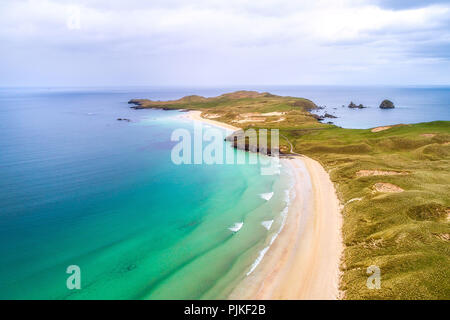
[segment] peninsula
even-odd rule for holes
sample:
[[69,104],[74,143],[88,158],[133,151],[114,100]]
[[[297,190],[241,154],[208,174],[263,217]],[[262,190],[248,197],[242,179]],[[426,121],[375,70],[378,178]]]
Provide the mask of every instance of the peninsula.
[[[292,155],[286,161],[295,169],[306,166],[313,188],[313,203],[305,232],[299,232],[295,222],[302,217],[298,206],[305,200],[299,196],[289,213],[290,225],[285,228],[253,278],[246,279],[245,287],[237,287],[231,298],[312,299],[448,299],[450,295],[450,258],[448,254],[450,213],[450,121],[445,121],[380,127],[371,129],[345,129],[320,122],[310,111],[318,107],[310,100],[249,91],[239,91],[211,98],[188,96],[174,101],[153,101],[145,99],[134,99],[129,102],[135,109],[154,108],[170,110],[179,109],[190,111],[189,116],[195,119],[225,126],[229,129],[280,129],[280,152]],[[380,289],[372,290],[366,286],[367,268],[374,265],[380,268],[383,281]],[[298,193],[302,191],[301,183],[297,180]]]

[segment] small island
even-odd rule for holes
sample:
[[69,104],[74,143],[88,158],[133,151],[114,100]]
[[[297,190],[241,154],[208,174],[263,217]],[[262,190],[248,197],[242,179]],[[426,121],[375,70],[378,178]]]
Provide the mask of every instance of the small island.
[[367,108],[362,104],[356,105],[355,103],[351,102],[348,106],[348,108],[355,109],[360,109]]
[[387,100],[383,100],[379,107],[379,108],[384,109],[391,109],[395,108],[395,107],[392,101],[385,99]]

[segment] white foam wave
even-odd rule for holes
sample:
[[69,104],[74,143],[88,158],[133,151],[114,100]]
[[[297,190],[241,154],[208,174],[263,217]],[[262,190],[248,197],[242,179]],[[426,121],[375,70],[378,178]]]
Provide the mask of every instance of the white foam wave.
[[262,260],[268,250],[277,238],[279,234],[280,234],[284,227],[291,202],[291,197],[294,198],[295,196],[295,188],[294,190],[295,182],[293,176],[291,176],[291,182],[288,189],[285,190],[285,199],[286,207],[282,210],[280,215],[281,217],[281,222],[280,227],[276,233],[272,236],[268,246],[260,251],[258,256],[255,260],[246,274],[248,276],[253,272]]
[[274,192],[269,192],[271,193],[266,193],[260,194],[260,197],[265,200],[268,201],[273,197]]
[[250,269],[246,274],[247,276],[251,274],[259,264],[263,258],[265,254],[269,248],[271,246],[268,246],[261,250],[258,256],[254,262],[253,263]]
[[233,226],[228,228],[230,231],[234,232],[238,232],[242,227],[244,223],[242,222],[236,222]]
[[261,224],[268,230],[270,230],[271,227],[274,221],[275,220],[271,220],[267,221],[262,221]]

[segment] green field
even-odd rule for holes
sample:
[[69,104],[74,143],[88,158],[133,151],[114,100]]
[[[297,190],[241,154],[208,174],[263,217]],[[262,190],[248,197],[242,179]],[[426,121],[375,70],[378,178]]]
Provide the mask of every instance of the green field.
[[[193,96],[170,102],[139,100],[139,108],[156,108],[202,110],[203,116],[244,128],[277,128],[292,144],[294,152],[306,155],[317,160],[325,167],[334,183],[343,208],[344,223],[343,234],[345,248],[341,268],[343,272],[341,286],[345,299],[450,299],[450,121],[440,121],[410,125],[400,125],[375,133],[368,129],[345,129],[321,123],[308,111],[316,107],[312,101],[300,98],[275,96],[270,94],[242,91],[213,98]],[[377,265],[381,270],[381,289],[369,290],[366,286],[367,275],[366,270],[369,265]],[[290,144],[284,139],[280,141],[280,151],[289,152]],[[281,112],[276,115],[266,115],[272,112]],[[379,175],[388,171],[391,175]]]

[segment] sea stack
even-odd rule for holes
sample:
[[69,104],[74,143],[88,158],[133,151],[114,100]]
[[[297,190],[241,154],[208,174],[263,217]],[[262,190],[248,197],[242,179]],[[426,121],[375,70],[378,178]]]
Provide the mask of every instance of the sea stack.
[[366,108],[365,107],[365,106],[361,104],[357,105],[355,103],[351,102],[348,106],[348,108],[357,109],[355,108],[360,109]]
[[382,102],[379,107],[379,108],[384,109],[391,109],[395,108],[395,107],[392,101],[385,99],[387,100],[382,101]]

